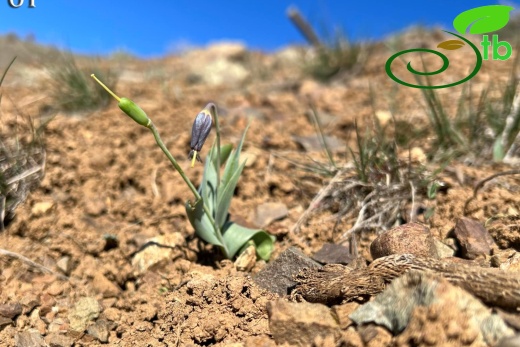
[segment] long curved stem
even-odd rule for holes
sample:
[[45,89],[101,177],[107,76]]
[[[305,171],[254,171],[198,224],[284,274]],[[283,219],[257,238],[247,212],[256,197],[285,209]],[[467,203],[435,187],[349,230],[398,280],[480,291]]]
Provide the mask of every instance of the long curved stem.
[[186,175],[176,160],[166,147],[161,139],[157,129],[151,121],[148,127],[151,130],[158,145],[164,153],[168,158],[190,189],[194,195],[197,202],[202,200],[203,209],[216,233],[217,238],[222,245],[221,247],[225,255],[228,259],[228,251],[220,230],[217,225],[207,206],[199,193],[188,177]]
[[218,193],[220,182],[220,164],[221,158],[220,129],[218,111],[216,105],[212,103],[210,103],[210,108],[213,116],[215,120],[216,132],[217,154],[216,170],[217,176],[217,185],[216,190]]

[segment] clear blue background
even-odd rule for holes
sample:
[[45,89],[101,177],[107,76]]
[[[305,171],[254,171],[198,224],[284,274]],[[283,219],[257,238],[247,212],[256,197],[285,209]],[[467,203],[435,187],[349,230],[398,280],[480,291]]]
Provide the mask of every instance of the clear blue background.
[[[191,46],[199,46],[221,40],[238,40],[255,50],[272,51],[290,44],[304,43],[303,39],[287,18],[286,9],[293,3],[317,30],[322,37],[333,32],[334,27],[339,26],[353,39],[377,39],[415,24],[436,25],[451,29],[453,19],[460,13],[471,8],[500,3],[496,1],[461,1],[457,0],[423,1],[384,0],[378,1],[320,0],[296,0],[292,1],[276,0],[253,1],[247,0],[155,0],[103,0],[35,0],[36,8],[28,9],[29,0],[25,0],[23,6],[17,9],[11,8],[6,1],[0,1],[0,34],[15,32],[22,38],[32,33],[37,42],[56,45],[74,52],[104,55],[121,49],[142,57],[151,57],[163,55]],[[516,7],[513,3],[504,3]]]

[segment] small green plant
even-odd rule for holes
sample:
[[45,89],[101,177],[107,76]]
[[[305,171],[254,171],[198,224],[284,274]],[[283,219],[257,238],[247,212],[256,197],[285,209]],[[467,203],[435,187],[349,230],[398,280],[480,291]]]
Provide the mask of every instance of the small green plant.
[[365,48],[362,44],[350,42],[346,36],[338,32],[330,44],[316,48],[316,54],[304,65],[304,71],[314,78],[321,81],[327,81],[344,71],[353,72],[355,67],[360,67],[366,55]]
[[[93,85],[86,76],[86,69],[80,68],[72,55],[63,56],[61,64],[52,65],[49,69],[52,81],[51,90],[51,95],[57,108],[67,112],[85,111],[107,106],[111,96]],[[107,69],[95,69],[94,73],[104,80],[111,84],[115,84],[117,77],[113,70]]]
[[[254,245],[258,256],[265,260],[269,259],[273,249],[275,238],[263,230],[246,228],[230,221],[229,209],[233,194],[246,162],[240,163],[240,154],[247,130],[246,129],[236,150],[232,151],[230,145],[220,147],[220,131],[218,114],[216,106],[210,102],[197,116],[193,125],[191,147],[189,154],[193,167],[195,160],[201,161],[199,153],[210,131],[213,119],[215,120],[217,134],[215,143],[212,147],[206,159],[202,182],[197,190],[162,141],[154,124],[142,109],[128,98],[119,98],[92,74],[91,76],[116,99],[121,110],[139,124],[148,128],[153,134],[158,145],[168,158],[194,195],[195,202],[187,201],[185,206],[188,217],[198,237],[211,244],[219,247],[225,257],[230,259],[250,244]],[[225,163],[224,171],[221,177],[220,168]]]
[[[491,157],[496,161],[502,161],[520,133],[520,79],[517,74],[520,59],[518,55],[513,62],[509,79],[502,85],[491,85],[482,90],[476,102],[472,96],[471,89],[471,81],[464,85],[458,101],[455,113],[451,115],[434,89],[420,89],[424,99],[430,127],[434,134],[434,140],[430,149],[433,158],[445,160],[449,157],[459,157],[467,155],[472,155],[476,157]],[[499,92],[499,97],[492,97],[496,88]],[[429,83],[428,78],[425,83]]]

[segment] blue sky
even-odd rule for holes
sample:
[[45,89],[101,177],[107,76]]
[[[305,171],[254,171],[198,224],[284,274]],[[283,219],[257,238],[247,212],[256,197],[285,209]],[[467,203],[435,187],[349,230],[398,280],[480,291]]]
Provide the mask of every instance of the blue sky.
[[25,1],[19,9],[10,8],[7,1],[0,2],[0,34],[14,32],[23,38],[32,33],[37,42],[56,45],[79,53],[104,55],[122,49],[142,57],[160,56],[190,46],[202,46],[215,41],[228,40],[241,41],[251,48],[269,51],[279,49],[287,45],[304,43],[303,39],[287,18],[286,11],[290,4],[296,5],[313,26],[323,35],[327,30],[332,31],[335,26],[339,26],[354,39],[367,38],[378,39],[414,24],[435,25],[452,28],[451,22],[457,14],[471,8],[500,3],[489,0],[458,1],[454,0],[422,1],[385,0],[377,1],[319,0],[296,0],[292,1],[276,0],[253,1],[249,0],[215,0],[211,1],[193,0],[158,0],[154,1],[120,0],[105,1],[97,0],[34,0],[36,8],[28,9],[29,0],[12,0],[15,4]]

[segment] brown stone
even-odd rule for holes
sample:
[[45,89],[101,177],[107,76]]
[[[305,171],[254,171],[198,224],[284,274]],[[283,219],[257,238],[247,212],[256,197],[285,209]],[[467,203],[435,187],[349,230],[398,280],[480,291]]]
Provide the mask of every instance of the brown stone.
[[439,258],[437,252],[433,236],[431,234],[428,228],[418,223],[407,223],[384,232],[373,241],[370,247],[371,256],[375,259],[386,256],[396,254],[412,254],[419,257]]
[[11,304],[6,304],[0,305],[0,316],[2,316],[6,318],[12,319],[21,314],[22,312],[22,305],[19,303],[13,303]]
[[490,235],[483,225],[477,221],[466,217],[462,217],[457,220],[453,233],[460,246],[461,256],[467,259],[474,259],[480,256],[490,255],[491,247],[494,243],[494,242]]
[[335,337],[339,337],[340,333],[340,328],[327,306],[320,304],[314,304],[305,302],[297,303],[286,302],[283,298],[273,302],[269,302],[267,305],[269,320],[269,325],[273,338],[277,344],[283,344],[285,343],[296,346],[310,346],[318,336],[325,337],[331,336]]

